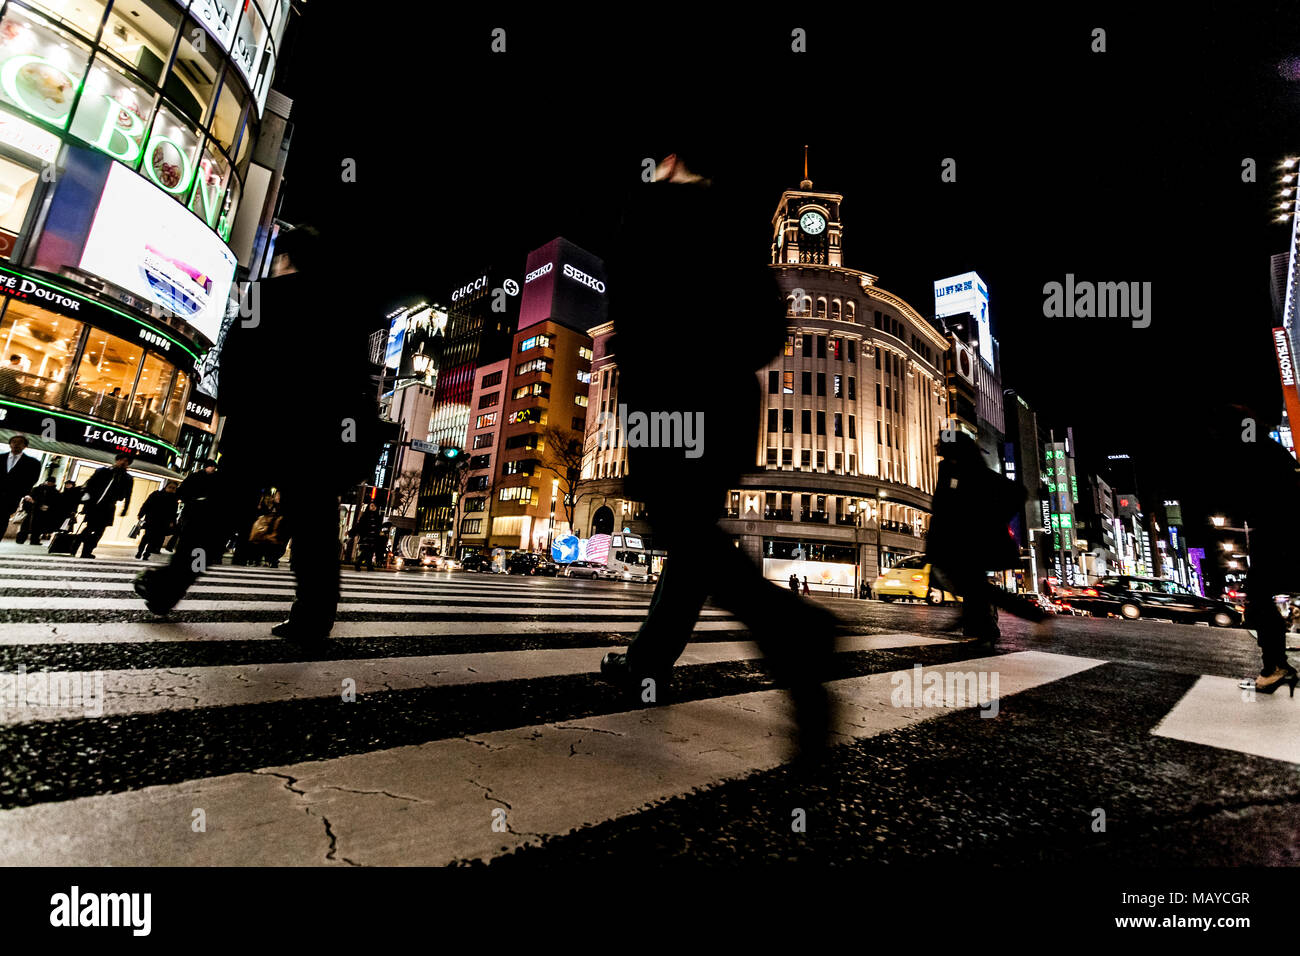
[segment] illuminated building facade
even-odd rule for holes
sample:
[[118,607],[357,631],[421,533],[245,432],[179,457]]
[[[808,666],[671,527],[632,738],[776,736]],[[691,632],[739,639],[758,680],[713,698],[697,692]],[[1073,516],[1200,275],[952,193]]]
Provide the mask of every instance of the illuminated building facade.
[[783,582],[792,572],[809,580],[810,587],[848,592],[903,558],[923,551],[937,469],[936,447],[947,409],[942,363],[949,342],[929,321],[901,298],[879,287],[875,276],[842,266],[840,194],[817,192],[806,178],[797,190],[784,191],[774,216],[771,264],[787,304],[789,327],[784,353],[759,372],[763,396],[759,410],[761,429],[753,466],[730,492],[722,525],[751,557],[762,563],[766,577]]
[[[210,452],[217,425],[215,345],[238,310],[237,281],[262,276],[292,104],[270,88],[278,52],[291,13],[288,0],[50,0],[17,3],[0,6],[0,340],[6,373],[0,375],[0,444],[17,431],[26,432],[45,469],[79,483],[120,449],[134,453],[135,499],[127,504],[131,515],[148,494]],[[124,540],[132,521],[122,518],[106,532],[106,541]]]

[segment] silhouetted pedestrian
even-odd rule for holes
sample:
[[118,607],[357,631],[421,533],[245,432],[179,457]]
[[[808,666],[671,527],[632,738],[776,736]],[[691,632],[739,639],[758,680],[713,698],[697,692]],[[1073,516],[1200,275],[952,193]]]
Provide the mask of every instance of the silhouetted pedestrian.
[[16,538],[16,543],[21,544],[26,541],[34,546],[40,546],[43,535],[51,532],[58,526],[56,521],[59,493],[53,476],[48,476],[42,484],[35,486],[23,500],[25,515]]
[[972,438],[958,431],[951,440],[940,441],[937,451],[941,457],[932,504],[932,519],[926,542],[926,553],[936,585],[963,598],[960,616],[962,633],[992,645],[1000,636],[997,608],[1038,623],[1048,619],[1048,615],[1025,598],[988,583],[987,572],[1020,566],[1019,550],[1007,527],[1027,497],[1026,489],[986,467]]
[[368,570],[373,571],[375,554],[382,549],[381,527],[383,523],[375,502],[371,501],[359,514],[349,533],[356,541],[356,549],[354,559],[354,569],[358,571],[364,559]]
[[802,584],[802,594],[806,596],[810,595],[810,591],[808,581],[806,576],[804,576]]
[[[764,256],[765,223],[751,208],[704,175],[715,175],[705,159],[674,153],[659,163],[653,183],[637,187],[627,209],[609,278],[610,312],[616,327],[615,351],[620,361],[620,399],[631,413],[679,414],[702,430],[698,457],[687,457],[684,447],[628,447],[628,494],[649,505],[655,548],[669,552],[647,618],[625,655],[611,651],[602,662],[602,675],[630,692],[642,695],[652,685],[660,702],[674,664],[688,642],[707,597],[745,622],[777,678],[790,687],[799,728],[799,752],[806,755],[825,746],[831,723],[829,700],[821,681],[833,647],[835,616],[764,579],[759,568],[718,528],[719,505],[757,448],[758,369],[780,353],[788,332],[784,305]],[[728,310],[746,317],[746,331],[715,357],[707,376],[665,376],[662,371],[679,360],[681,342],[697,334],[720,287],[728,290]],[[728,239],[695,249],[681,247],[681,224],[706,222],[733,229]]]
[[[246,538],[262,491],[272,485],[281,491],[282,534],[293,542],[291,565],[296,581],[296,597],[287,620],[272,628],[273,635],[302,641],[328,637],[336,616],[339,593],[338,501],[341,491],[352,488],[373,467],[378,456],[376,386],[369,361],[367,308],[339,301],[330,268],[330,251],[315,229],[299,226],[278,235],[270,279],[254,284],[251,315],[233,323],[224,341],[221,357],[221,406],[227,417],[222,446],[221,491],[217,499],[199,506],[187,501],[183,531],[170,565],[143,573],[135,586],[151,610],[161,614],[176,604],[203,568],[220,561],[234,521],[240,526],[236,536]],[[300,383],[296,376],[273,374],[274,364],[290,354],[298,368],[318,370],[330,384],[313,395],[310,415],[296,416],[284,413],[301,402]],[[329,323],[330,334],[304,334],[302,316],[316,316]],[[313,451],[310,466],[304,461],[303,448]]]
[[82,558],[96,558],[94,551],[98,545],[107,526],[113,522],[115,506],[119,500],[122,504],[121,516],[126,516],[134,482],[126,470],[133,459],[127,453],[118,453],[112,466],[103,467],[94,472],[83,487],[82,499],[85,517],[85,526],[80,542]]
[[174,528],[179,504],[178,487],[177,481],[168,481],[163,489],[152,493],[145,500],[138,512],[138,518],[143,524],[136,556],[140,560],[147,560],[150,555],[159,551],[166,537]]

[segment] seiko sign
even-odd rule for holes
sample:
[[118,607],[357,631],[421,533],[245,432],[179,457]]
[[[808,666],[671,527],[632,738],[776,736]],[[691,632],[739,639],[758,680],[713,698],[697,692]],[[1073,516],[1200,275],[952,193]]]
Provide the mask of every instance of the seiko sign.
[[573,279],[601,293],[606,291],[605,283],[581,271],[570,265],[566,264],[563,267],[563,272],[565,276]]
[[451,294],[451,301],[454,302],[471,293],[486,287],[488,278],[485,274],[478,279],[471,283],[466,284]]
[[526,275],[525,280],[525,284],[532,282],[533,280],[549,273],[553,270],[554,263],[552,262],[540,267]]
[[1294,369],[1286,329],[1282,328],[1274,328],[1273,333],[1283,386],[1291,386],[1295,385]]

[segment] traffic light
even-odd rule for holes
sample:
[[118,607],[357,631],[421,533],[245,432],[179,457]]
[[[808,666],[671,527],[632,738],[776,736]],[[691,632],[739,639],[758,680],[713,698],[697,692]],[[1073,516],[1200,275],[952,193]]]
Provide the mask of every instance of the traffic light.
[[440,456],[449,461],[457,459],[463,452],[460,448],[453,446],[445,446],[440,449]]

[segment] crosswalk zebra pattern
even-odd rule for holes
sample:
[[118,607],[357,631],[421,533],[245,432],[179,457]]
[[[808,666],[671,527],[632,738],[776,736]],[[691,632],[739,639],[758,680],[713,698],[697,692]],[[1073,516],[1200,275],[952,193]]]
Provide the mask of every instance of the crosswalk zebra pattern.
[[[742,625],[720,610],[706,608],[674,678],[674,696],[660,706],[635,708],[595,676],[603,653],[629,642],[645,614],[651,591],[646,586],[467,574],[343,572],[339,619],[329,643],[305,647],[271,637],[269,629],[291,606],[294,579],[287,569],[220,566],[205,574],[171,615],[152,616],[130,589],[142,563],[102,553],[94,562],[6,549],[0,556],[0,734],[8,760],[0,779],[0,865],[434,865],[495,858],[560,835],[639,813],[647,806],[780,766],[788,760],[792,723],[785,694],[774,687]],[[1105,660],[1033,651],[981,655],[959,641],[865,627],[839,637],[836,678],[827,684],[841,706],[837,733],[844,743],[900,731],[954,712],[897,695],[918,665],[941,676],[996,672],[1000,701],[1102,667]],[[1270,758],[1300,763],[1293,709],[1258,708],[1260,725],[1216,741],[1226,688],[1203,676],[1153,732],[1202,745],[1258,753],[1261,726]]]

